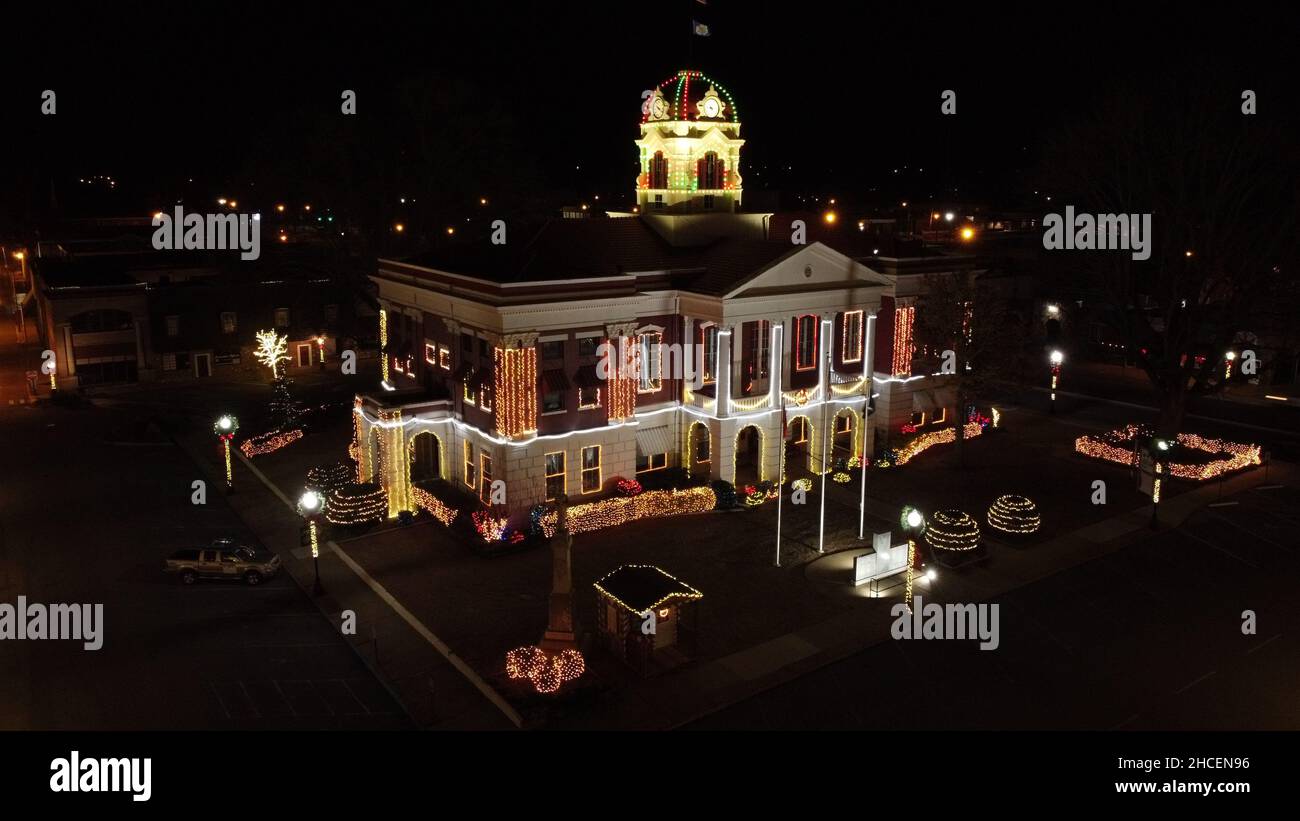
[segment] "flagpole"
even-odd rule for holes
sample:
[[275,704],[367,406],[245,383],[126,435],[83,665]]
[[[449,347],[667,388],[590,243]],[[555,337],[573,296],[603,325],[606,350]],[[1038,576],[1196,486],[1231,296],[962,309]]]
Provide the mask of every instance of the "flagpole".
[[873,382],[872,376],[873,370],[871,359],[874,353],[871,342],[874,338],[874,323],[877,315],[873,314],[868,317],[864,340],[863,367],[864,401],[861,428],[859,434],[861,449],[859,456],[861,473],[859,540],[865,539],[865,496],[867,465],[866,444],[870,407],[870,401]]
[[783,323],[778,323],[774,329],[774,342],[772,356],[772,372],[771,379],[775,380],[775,396],[780,399],[781,407],[780,431],[777,484],[778,492],[778,517],[777,521],[775,566],[780,568],[780,546],[782,519],[782,505],[784,490],[785,439],[786,435],[785,422],[785,402],[781,387],[782,367]]
[[830,336],[829,329],[832,323],[824,319],[821,323],[821,345],[825,352],[821,357],[822,363],[819,391],[822,403],[822,444],[819,468],[821,472],[821,483],[818,552],[824,553],[825,498],[827,470],[826,461],[827,442],[830,437],[826,422],[829,403]]

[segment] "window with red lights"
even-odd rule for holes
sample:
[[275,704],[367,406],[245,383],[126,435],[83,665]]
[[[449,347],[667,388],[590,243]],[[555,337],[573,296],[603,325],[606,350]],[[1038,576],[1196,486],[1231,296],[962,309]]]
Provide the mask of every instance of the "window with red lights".
[[863,355],[863,324],[864,312],[860,310],[846,312],[842,316],[841,353],[842,362],[853,363],[861,362]]
[[662,152],[657,152],[649,159],[649,187],[652,189],[666,189],[668,186],[668,163]]
[[817,347],[817,322],[818,318],[814,315],[805,315],[796,318],[796,369],[800,371],[810,370],[816,367]]
[[697,174],[698,188],[702,190],[712,190],[723,189],[725,182],[725,162],[714,152],[707,152],[697,163]]

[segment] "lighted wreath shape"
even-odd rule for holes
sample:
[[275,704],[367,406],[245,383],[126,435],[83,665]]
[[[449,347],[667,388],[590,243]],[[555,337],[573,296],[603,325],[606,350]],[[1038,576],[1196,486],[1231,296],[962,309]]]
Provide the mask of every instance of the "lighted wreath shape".
[[523,646],[508,652],[506,658],[506,672],[510,679],[528,679],[538,693],[549,694],[557,692],[564,683],[579,678],[585,671],[585,660],[580,651],[573,649],[566,649],[553,656],[538,646]]

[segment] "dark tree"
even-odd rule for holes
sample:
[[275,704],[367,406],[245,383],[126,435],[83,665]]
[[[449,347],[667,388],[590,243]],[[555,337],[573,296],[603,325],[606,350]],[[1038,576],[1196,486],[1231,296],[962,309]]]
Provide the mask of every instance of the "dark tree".
[[913,358],[913,371],[920,373],[936,373],[952,369],[949,379],[957,394],[958,406],[956,449],[958,464],[964,466],[964,439],[965,409],[987,394],[995,384],[1014,379],[1024,372],[1021,341],[1025,336],[1022,320],[1009,307],[995,280],[977,276],[972,273],[931,274],[926,277],[924,293],[918,298],[914,330],[916,352]]
[[1183,77],[1179,82],[1152,81],[1099,103],[1055,139],[1043,167],[1043,179],[1058,213],[1069,203],[1085,214],[1152,214],[1151,256],[1137,261],[1127,251],[1046,251],[1072,290],[1088,293],[1102,322],[1120,336],[1160,396],[1159,434],[1172,437],[1180,430],[1189,397],[1222,389],[1225,352],[1260,329],[1264,317],[1289,300],[1286,312],[1295,317],[1297,148],[1278,121],[1284,107],[1275,99],[1272,114],[1243,115],[1241,91],[1203,78]]

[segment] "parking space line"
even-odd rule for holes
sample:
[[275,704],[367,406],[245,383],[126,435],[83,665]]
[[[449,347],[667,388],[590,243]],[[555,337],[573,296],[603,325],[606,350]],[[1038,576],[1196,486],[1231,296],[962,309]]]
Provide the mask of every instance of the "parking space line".
[[348,681],[343,679],[337,679],[365,712],[368,715],[374,714],[369,707],[356,693],[351,687]]
[[299,717],[292,703],[287,697],[280,686],[279,680],[273,679],[272,683],[293,717]]
[[254,718],[261,718],[262,716],[261,712],[258,708],[255,701],[249,692],[243,680],[239,680],[239,685],[249,702],[254,714]]
[[1218,519],[1232,527],[1243,531],[1255,538],[1279,548],[1290,551],[1293,549],[1260,535],[1238,522],[1235,522],[1217,513],[1211,513],[1210,515]]
[[1217,671],[1211,671],[1194,680],[1178,690],[1174,691],[1174,694],[1180,694],[1190,689],[1199,683],[1207,679],[1216,674]]
[[1181,535],[1201,543],[1227,555],[1245,564],[1253,569],[1259,570],[1260,566],[1232,552],[1213,543],[1208,540],[1189,531],[1180,531]]
[[216,699],[224,714],[227,720],[233,719],[230,713],[213,682],[207,682],[208,686]]
[[1246,651],[1246,655],[1252,654],[1263,647],[1282,637],[1282,634],[1279,633]]

